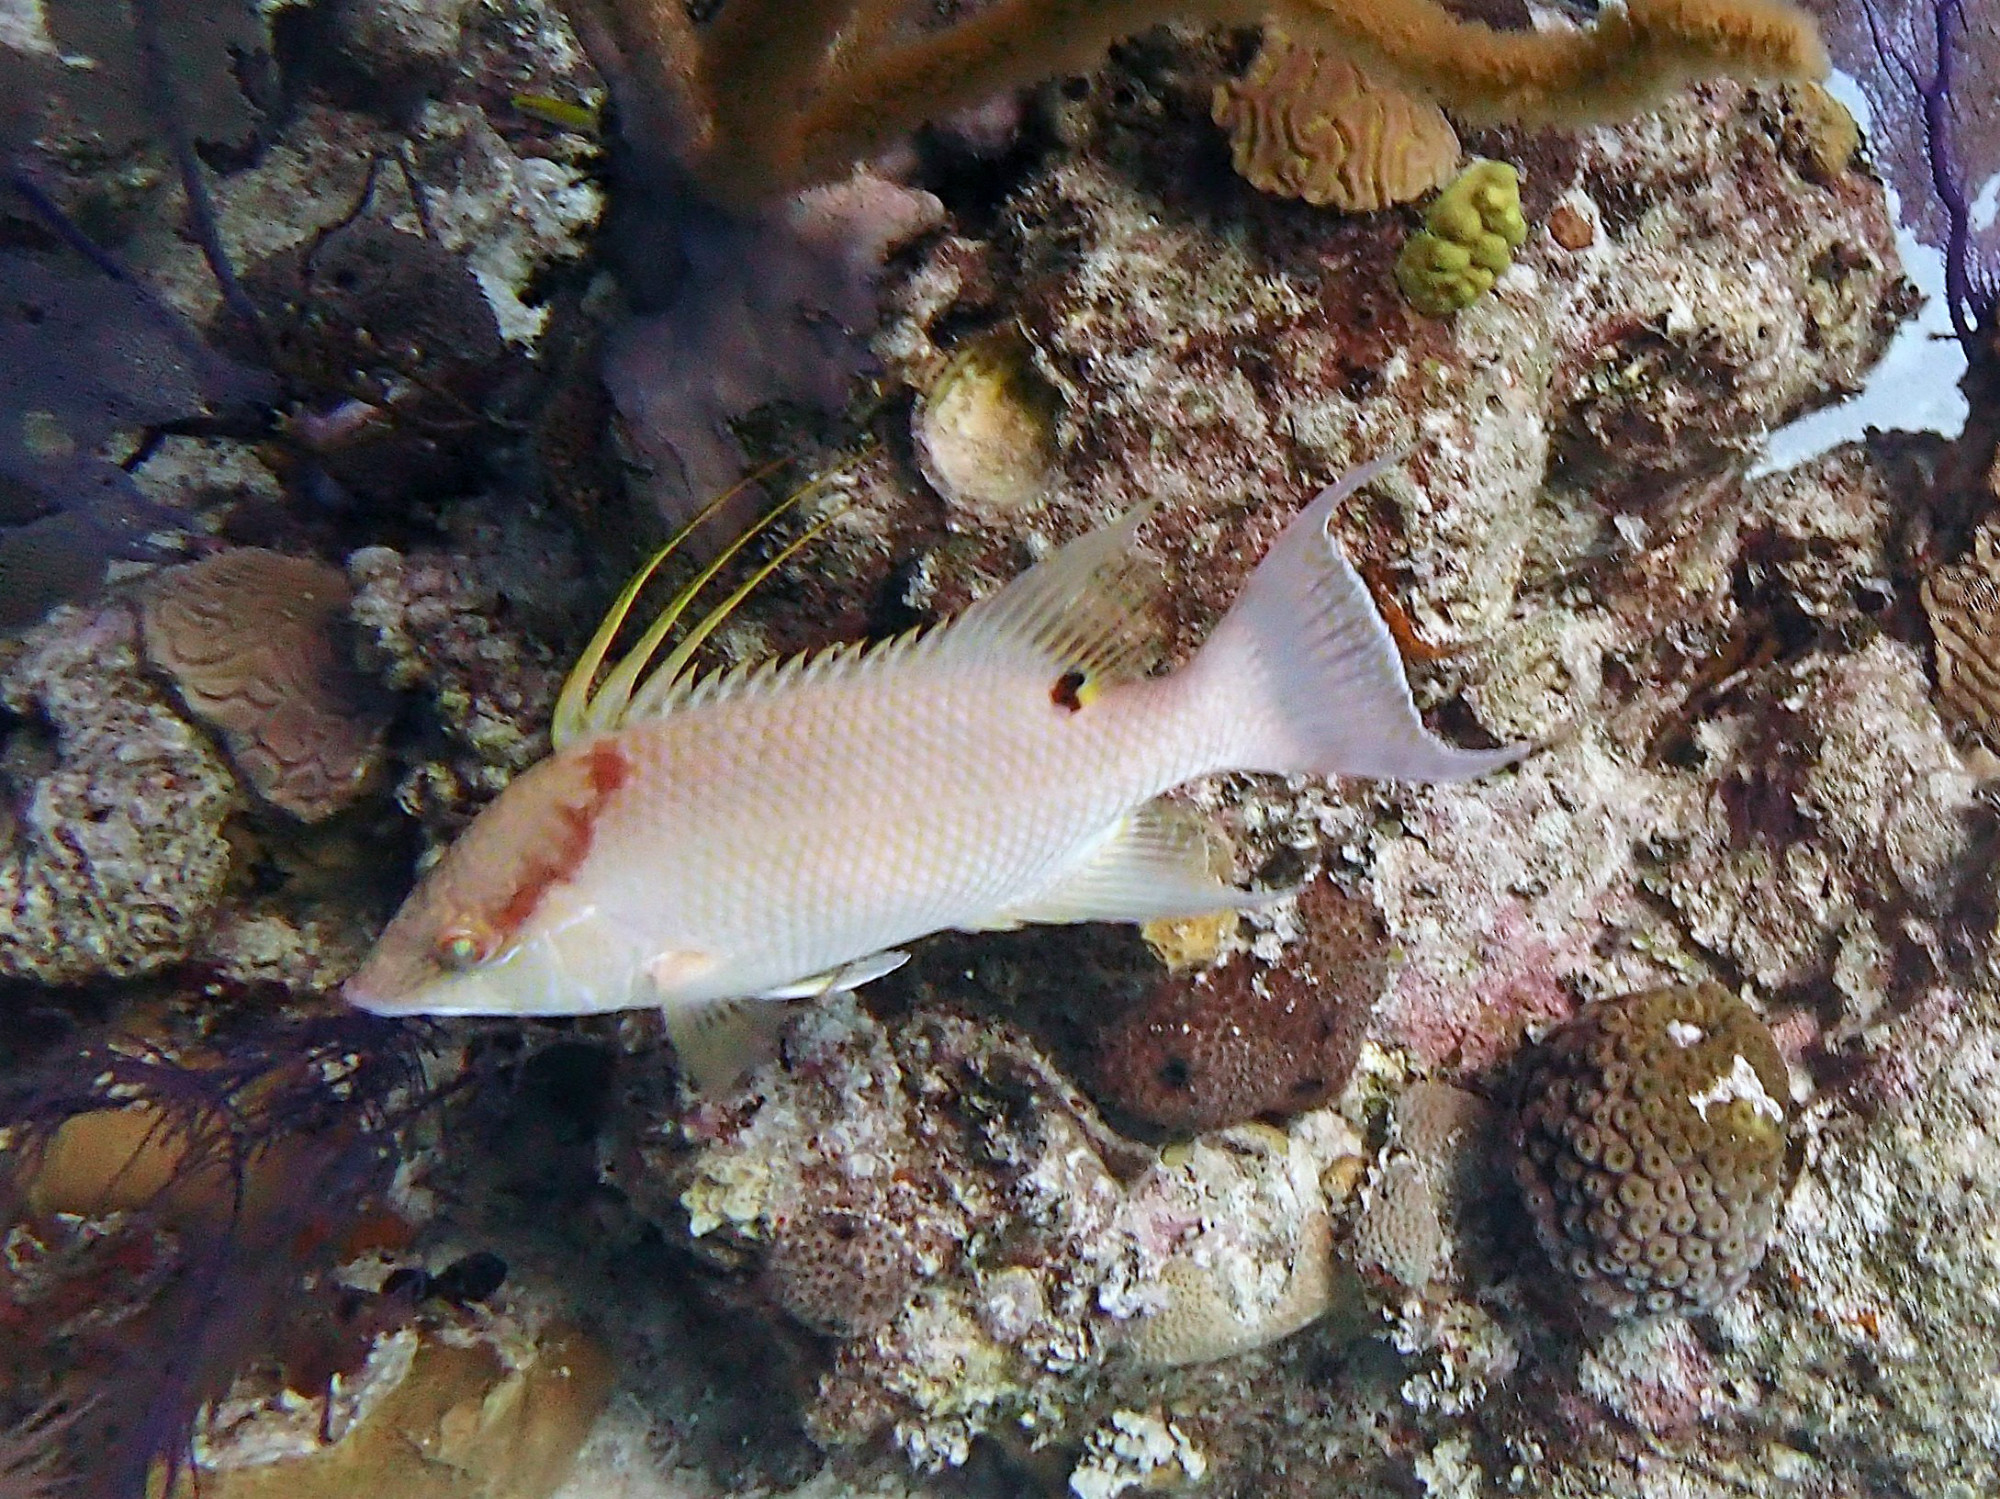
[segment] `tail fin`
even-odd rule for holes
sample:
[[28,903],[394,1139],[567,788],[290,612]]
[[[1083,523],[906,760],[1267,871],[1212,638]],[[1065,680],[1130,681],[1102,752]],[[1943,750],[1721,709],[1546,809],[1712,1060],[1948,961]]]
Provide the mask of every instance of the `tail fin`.
[[1212,707],[1236,725],[1237,769],[1430,781],[1468,780],[1521,758],[1528,745],[1478,752],[1454,747],[1429,734],[1416,711],[1398,649],[1367,588],[1326,528],[1335,508],[1350,494],[1401,460],[1398,454],[1360,466],[1320,493],[1282,533],[1254,572],[1240,597],[1189,668]]

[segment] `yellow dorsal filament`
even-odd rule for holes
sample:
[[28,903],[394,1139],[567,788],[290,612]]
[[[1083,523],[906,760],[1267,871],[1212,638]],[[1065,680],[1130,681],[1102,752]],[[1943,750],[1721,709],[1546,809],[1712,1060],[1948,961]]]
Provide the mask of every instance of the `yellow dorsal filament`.
[[558,749],[589,735],[612,731],[641,716],[650,716],[671,699],[697,649],[751,592],[829,527],[838,512],[831,512],[813,523],[699,620],[672,652],[649,673],[655,655],[696,598],[743,549],[838,474],[852,467],[864,453],[801,485],[749,526],[675,593],[641,637],[593,690],[594,680],[643,588],[692,531],[750,484],[774,471],[785,459],[763,466],[713,501],[669,539],[622,590],[566,682],[552,718],[552,741]]
[[[770,528],[815,489],[818,479],[792,492],[729,543],[673,597],[627,655],[613,669],[596,692],[588,711],[588,728],[601,733],[618,727],[627,719],[627,709],[635,689],[656,652],[695,598],[743,548]],[[713,610],[696,628],[705,633],[721,622]],[[726,613],[748,590],[739,590],[719,608]],[[768,568],[755,575],[753,583],[768,574]],[[669,661],[683,659],[678,648]],[[792,554],[788,551],[780,554],[780,560]]]
[[[756,469],[707,504],[669,537],[624,586],[566,679],[552,715],[551,740],[558,750],[590,731],[596,718],[597,696],[592,691],[596,675],[643,588],[695,530],[750,485],[779,468],[786,460],[778,459]],[[668,628],[691,596],[685,590],[662,618]]]
[[627,718],[649,716],[661,710],[684,683],[685,672],[696,650],[758,586],[828,528],[838,515],[833,511],[819,519],[764,564],[703,617],[654,672],[631,705]]

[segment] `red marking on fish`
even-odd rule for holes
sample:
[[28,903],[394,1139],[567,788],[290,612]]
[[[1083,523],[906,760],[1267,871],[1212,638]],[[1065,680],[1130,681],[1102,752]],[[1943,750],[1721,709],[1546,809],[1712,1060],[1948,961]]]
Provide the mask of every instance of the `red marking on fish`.
[[586,794],[582,801],[560,804],[556,809],[556,824],[546,846],[527,860],[515,889],[490,915],[490,929],[503,939],[512,936],[533,914],[551,888],[571,877],[587,858],[593,842],[597,821],[610,797],[629,780],[632,765],[614,744],[602,741],[585,752],[584,775]]

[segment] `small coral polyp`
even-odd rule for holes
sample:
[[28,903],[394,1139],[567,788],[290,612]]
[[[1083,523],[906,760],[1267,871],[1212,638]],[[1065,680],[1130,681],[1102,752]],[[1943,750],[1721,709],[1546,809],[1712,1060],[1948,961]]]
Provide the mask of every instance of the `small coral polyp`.
[[1766,1250],[1775,1223],[1786,1134],[1787,1070],[1767,1026],[1747,1004],[1715,984],[1661,988],[1594,1002],[1548,1038],[1530,1066],[1517,1125],[1515,1172],[1542,1244],[1584,1300],[1616,1317],[1712,1309],[1741,1287]]
[[1442,317],[1467,307],[1492,288],[1511,263],[1513,253],[1525,243],[1527,231],[1520,204],[1518,171],[1511,165],[1483,159],[1466,168],[1440,194],[1425,214],[1425,229],[1407,240],[1395,264],[1396,281],[1411,304],[1426,315]]

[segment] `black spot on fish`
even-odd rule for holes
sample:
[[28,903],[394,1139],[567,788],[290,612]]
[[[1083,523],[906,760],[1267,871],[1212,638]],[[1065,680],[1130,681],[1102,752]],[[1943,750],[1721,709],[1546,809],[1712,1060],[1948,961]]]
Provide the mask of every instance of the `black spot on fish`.
[[1082,691],[1088,680],[1087,674],[1079,670],[1072,670],[1063,674],[1055,683],[1050,694],[1052,703],[1074,714],[1083,707]]

